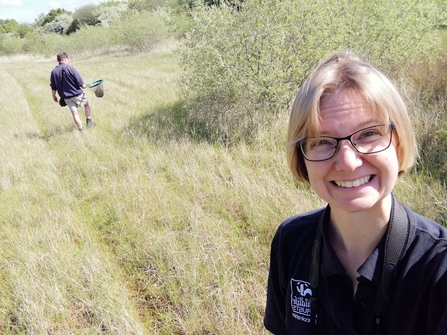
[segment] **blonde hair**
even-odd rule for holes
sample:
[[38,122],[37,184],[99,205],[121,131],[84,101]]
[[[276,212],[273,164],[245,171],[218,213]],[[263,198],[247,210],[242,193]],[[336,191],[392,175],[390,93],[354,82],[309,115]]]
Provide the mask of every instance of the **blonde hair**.
[[399,176],[407,172],[414,163],[417,155],[417,149],[415,136],[405,103],[392,82],[380,71],[348,51],[344,51],[335,54],[320,63],[306,80],[296,96],[291,111],[287,139],[286,157],[288,165],[293,175],[297,180],[307,183],[309,182],[308,175],[303,156],[297,144],[301,140],[305,138],[310,134],[320,134],[319,107],[322,96],[331,94],[342,88],[351,89],[363,96],[377,117],[385,123],[393,123],[396,127],[393,135],[397,139],[396,146],[399,165]]

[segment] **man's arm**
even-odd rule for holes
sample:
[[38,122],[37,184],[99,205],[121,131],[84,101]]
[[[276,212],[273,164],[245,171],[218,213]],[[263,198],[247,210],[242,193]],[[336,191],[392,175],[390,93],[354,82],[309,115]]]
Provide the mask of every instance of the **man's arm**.
[[56,95],[56,91],[54,90],[52,90],[52,97],[55,102],[58,102],[58,99]]
[[55,75],[54,71],[56,70],[53,70],[50,75],[50,85],[52,92],[52,97],[55,102],[59,102],[58,101],[56,94],[56,90],[57,88],[55,82]]
[[75,80],[75,83],[82,89],[83,89],[87,88],[87,84],[85,84],[81,76],[77,70],[73,67],[71,66],[69,69]]

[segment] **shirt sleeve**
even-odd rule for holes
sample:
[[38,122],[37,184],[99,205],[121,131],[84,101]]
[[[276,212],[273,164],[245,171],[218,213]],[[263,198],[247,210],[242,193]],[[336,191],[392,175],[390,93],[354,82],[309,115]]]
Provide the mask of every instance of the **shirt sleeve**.
[[70,72],[72,75],[74,79],[75,83],[77,86],[78,87],[82,86],[84,83],[82,78],[78,71],[73,67],[70,67]]
[[55,73],[51,72],[50,77],[50,86],[53,91],[56,91],[56,86],[55,81],[54,74]]

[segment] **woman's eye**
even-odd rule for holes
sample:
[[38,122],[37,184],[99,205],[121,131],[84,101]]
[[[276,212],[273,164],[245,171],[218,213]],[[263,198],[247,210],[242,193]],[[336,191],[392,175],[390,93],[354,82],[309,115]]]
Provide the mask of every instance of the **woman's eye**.
[[324,146],[325,145],[330,145],[331,143],[330,141],[323,139],[319,141],[318,145]]
[[379,131],[377,130],[369,130],[360,134],[359,139],[366,138],[376,137],[380,137],[381,135]]
[[328,139],[321,138],[318,140],[316,139],[308,141],[306,146],[311,150],[316,150],[327,147],[329,146],[329,147],[334,145],[333,141],[331,141]]
[[379,132],[375,130],[376,131],[369,131],[365,133],[365,136],[371,136],[380,135],[380,134]]

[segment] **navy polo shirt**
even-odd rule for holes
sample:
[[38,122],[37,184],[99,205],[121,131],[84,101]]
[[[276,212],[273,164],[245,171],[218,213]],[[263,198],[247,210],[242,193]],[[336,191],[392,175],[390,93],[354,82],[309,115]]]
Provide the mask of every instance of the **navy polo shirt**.
[[59,96],[62,98],[70,98],[82,94],[83,90],[80,88],[84,83],[80,75],[74,67],[61,63],[52,70],[50,77],[50,85],[52,90],[57,91]]
[[[385,317],[382,321],[382,333],[393,335],[447,335],[447,229],[413,212],[414,222],[411,226],[409,246],[397,268],[397,274],[390,293],[390,303]],[[310,323],[310,299],[313,294],[309,279],[313,241],[315,237],[319,219],[325,209],[315,211],[289,218],[278,229],[272,243],[264,326],[276,335],[304,335],[311,334]],[[360,275],[356,293],[354,296],[351,282],[330,244],[323,230],[323,249],[317,298],[318,303],[317,334],[332,335],[359,334],[374,334],[375,328],[374,306],[381,277],[384,253],[385,236],[358,270]]]

